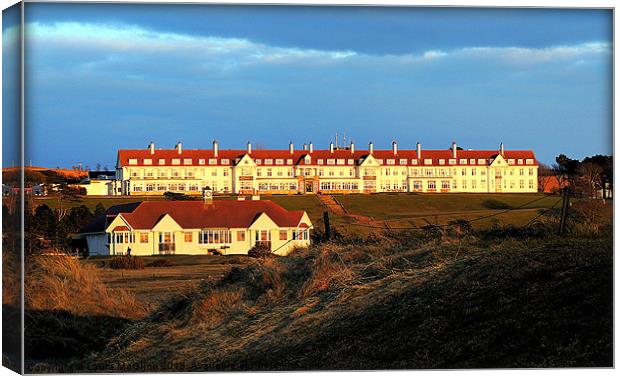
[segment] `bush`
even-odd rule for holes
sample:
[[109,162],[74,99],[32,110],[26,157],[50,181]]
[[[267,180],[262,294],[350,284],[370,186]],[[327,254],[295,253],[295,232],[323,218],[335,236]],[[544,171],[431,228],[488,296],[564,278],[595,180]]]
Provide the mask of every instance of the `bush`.
[[248,255],[249,256],[255,258],[264,258],[273,256],[273,254],[271,251],[269,246],[265,244],[261,244],[259,243],[249,250]]
[[483,206],[489,209],[511,209],[514,208],[510,205],[504,202],[498,200],[490,199],[482,202]]
[[144,269],[144,263],[142,259],[138,257],[134,256],[123,256],[117,257],[112,259],[109,264],[110,268],[115,269],[131,269],[135,270]]
[[173,266],[173,263],[166,259],[158,259],[146,265],[146,267],[169,267]]

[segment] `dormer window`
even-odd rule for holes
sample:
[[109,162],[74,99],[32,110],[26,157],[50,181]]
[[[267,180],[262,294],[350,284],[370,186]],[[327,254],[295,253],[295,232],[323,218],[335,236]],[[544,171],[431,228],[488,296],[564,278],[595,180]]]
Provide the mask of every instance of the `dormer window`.
[[407,159],[400,159],[399,162],[400,165],[407,165]]
[[534,163],[533,159],[526,159],[526,164],[528,165],[532,165]]
[[210,158],[208,163],[210,164],[208,165],[216,165],[217,163],[217,159],[215,158]]
[[439,164],[441,165],[445,165],[445,160],[443,159],[439,159]]
[[348,165],[354,165],[355,161],[354,163],[354,159],[348,159],[347,162]]
[[184,159],[183,162],[184,165],[191,165],[192,163],[192,159],[190,158],[188,159]]
[[343,159],[337,159],[337,162],[336,160],[337,165],[343,165],[345,164],[345,160]]
[[291,165],[293,164],[293,160],[291,159],[287,159],[286,162],[287,165]]
[[459,164],[464,165],[468,164],[467,163],[467,159],[460,159],[459,162]]
[[136,165],[138,164],[138,160],[136,159],[129,159],[128,162],[129,165]]
[[327,159],[327,165],[335,165],[335,159]]
[[325,162],[321,159],[317,160],[317,162],[318,165],[323,165],[324,163]]
[[276,165],[282,165],[284,164],[284,160],[282,159],[276,159],[275,162]]
[[264,161],[266,165],[272,165],[273,163],[273,159],[265,159],[265,161]]
[[424,159],[424,164],[427,165],[432,165],[432,159]]
[[206,161],[205,159],[199,159],[199,165],[205,165]]
[[228,165],[230,164],[230,160],[228,159],[222,159],[221,162],[222,165]]
[[172,165],[180,165],[180,160],[181,159],[176,158],[172,159]]
[[165,159],[159,159],[158,163],[160,164],[158,165],[165,165]]
[[478,164],[482,164],[481,165],[485,164],[486,160],[485,162],[485,159],[478,159]]
[[144,159],[143,162],[144,165],[152,165],[152,159]]
[[395,159],[388,159],[386,160],[387,164],[388,165],[394,165],[395,163]]
[[412,159],[411,162],[412,165],[416,165],[418,164],[418,160],[416,159]]

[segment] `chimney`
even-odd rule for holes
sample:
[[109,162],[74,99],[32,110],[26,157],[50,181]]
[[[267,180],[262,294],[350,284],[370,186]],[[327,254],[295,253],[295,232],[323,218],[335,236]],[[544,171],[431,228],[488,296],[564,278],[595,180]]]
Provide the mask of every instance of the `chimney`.
[[252,152],[252,146],[250,141],[248,141],[247,144],[247,154],[251,154]]
[[182,144],[179,140],[175,146],[175,148],[178,152],[178,154],[181,154],[182,152]]
[[393,141],[392,144],[392,150],[394,155],[396,155],[398,152],[397,146],[397,142],[395,141]]
[[308,147],[306,143],[303,144],[303,149],[304,151],[308,150]]
[[330,142],[329,149],[331,154],[332,153],[334,152],[334,146],[333,142]]
[[504,146],[503,142],[501,143],[500,144],[500,153],[503,157],[504,153]]
[[417,142],[416,146],[417,152],[417,159],[421,159],[421,153],[422,151],[420,142]]
[[309,152],[312,153],[313,153],[313,145],[311,141],[309,144]]
[[351,140],[350,146],[350,150],[353,155],[355,151],[355,147],[353,142]]
[[215,139],[213,142],[213,147],[214,157],[218,157],[219,147],[219,145],[217,141]]
[[457,158],[457,146],[456,142],[453,141],[452,144],[452,158],[455,159]]
[[202,191],[202,196],[204,205],[205,204],[211,204],[213,201],[212,189],[208,186],[205,186]]
[[294,143],[293,145],[292,141],[290,141],[289,146],[289,150],[290,154],[294,154]]
[[369,154],[373,154],[374,150],[374,147],[372,142],[369,142]]
[[150,150],[150,154],[154,154],[155,150],[155,145],[153,141],[151,141],[148,146],[149,150]]

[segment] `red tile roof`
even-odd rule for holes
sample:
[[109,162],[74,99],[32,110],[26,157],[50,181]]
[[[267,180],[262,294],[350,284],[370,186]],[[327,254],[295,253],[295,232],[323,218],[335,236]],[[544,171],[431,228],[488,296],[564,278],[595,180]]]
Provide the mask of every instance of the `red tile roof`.
[[[212,150],[184,150],[179,154],[176,149],[156,149],[152,155],[148,149],[141,149],[137,150],[118,150],[118,166],[129,166],[129,159],[136,159],[136,166],[145,166],[144,159],[150,159],[153,166],[203,166],[215,165],[220,166],[235,165],[238,160],[247,154],[247,150],[219,150],[217,158]],[[327,150],[315,150],[311,153],[306,150],[296,150],[291,154],[289,150],[253,150],[250,155],[258,165],[279,165],[283,166],[302,165],[328,165],[328,159],[344,159],[344,165],[357,165],[370,154],[368,150],[354,150],[338,149],[331,152]],[[444,160],[445,165],[449,164],[448,160],[452,158],[452,150],[421,150],[421,160],[417,160],[417,150],[398,150],[395,155],[392,150],[374,150],[372,154],[377,159],[382,159],[385,166],[388,159],[394,159],[394,165],[401,165],[401,159],[406,161],[405,165],[424,165],[424,159],[431,159],[431,165],[441,165],[439,160]],[[499,150],[457,150],[456,165],[486,165],[499,154]],[[534,152],[530,150],[505,150],[504,159],[515,159],[514,165],[519,165],[518,160],[522,160],[522,164],[526,165],[525,160],[530,158],[533,162],[529,165],[538,165]],[[305,155],[309,155],[311,159],[309,164],[305,163]],[[467,159],[467,164],[461,164],[460,159]],[[177,164],[172,163],[174,159],[179,159]],[[190,160],[190,164],[184,164],[185,160]],[[348,159],[353,159],[353,164],[349,163]],[[484,163],[478,162],[483,159]],[[335,161],[333,165],[338,165]],[[161,165],[160,160],[164,161]]]
[[216,200],[207,205],[201,201],[147,201],[139,203],[114,206],[108,209],[105,215],[102,215],[81,230],[82,233],[93,232],[102,232],[114,217],[120,213],[134,230],[150,230],[157,224],[162,217],[168,214],[183,228],[191,229],[204,228],[248,228],[263,212],[267,215],[280,227],[296,227],[300,221],[305,212],[301,210],[289,211],[269,200],[244,201],[224,200]]

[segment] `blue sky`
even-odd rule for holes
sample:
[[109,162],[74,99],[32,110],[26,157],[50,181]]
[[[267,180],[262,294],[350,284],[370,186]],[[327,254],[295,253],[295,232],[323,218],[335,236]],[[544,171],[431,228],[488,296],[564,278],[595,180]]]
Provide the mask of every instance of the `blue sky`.
[[[85,4],[26,4],[26,90],[27,162],[48,166],[71,166],[80,161],[93,167],[98,163],[113,167],[118,148],[143,148],[152,140],[159,147],[171,147],[180,139],[186,148],[209,148],[213,139],[219,139],[222,148],[241,148],[249,140],[269,148],[285,148],[291,139],[298,145],[312,140],[318,147],[326,147],[337,131],[353,138],[360,147],[372,140],[378,148],[387,148],[394,138],[401,148],[413,148],[417,140],[426,148],[447,148],[454,139],[461,147],[491,149],[504,142],[507,149],[533,149],[542,162],[551,163],[559,152],[578,158],[598,153],[611,153],[612,12],[603,10],[315,7]],[[3,40],[11,33],[11,24],[3,26]]]

